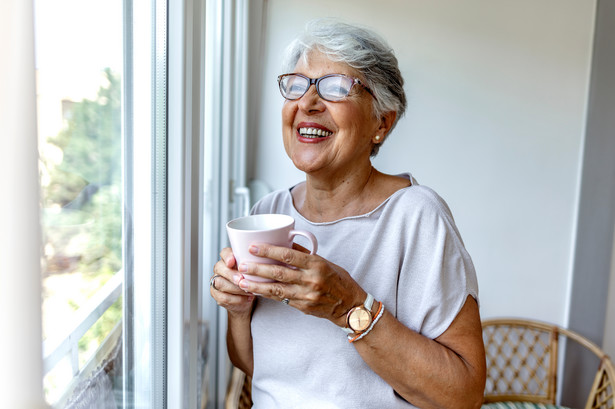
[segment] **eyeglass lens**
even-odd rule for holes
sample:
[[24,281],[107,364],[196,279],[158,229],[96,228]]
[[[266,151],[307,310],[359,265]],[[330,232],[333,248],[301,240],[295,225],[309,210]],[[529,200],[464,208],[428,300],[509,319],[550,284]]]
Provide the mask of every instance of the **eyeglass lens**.
[[[341,75],[332,75],[319,78],[316,81],[316,89],[318,93],[323,99],[331,101],[338,101],[346,97],[349,93],[354,83],[354,79]],[[310,86],[310,79],[297,75],[288,75],[283,77],[280,82],[280,90],[282,94],[286,99],[293,100],[299,99],[306,93]]]

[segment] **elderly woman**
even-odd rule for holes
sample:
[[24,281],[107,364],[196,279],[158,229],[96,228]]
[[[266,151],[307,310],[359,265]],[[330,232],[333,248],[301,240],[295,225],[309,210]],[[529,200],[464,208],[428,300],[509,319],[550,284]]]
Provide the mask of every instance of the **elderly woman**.
[[[211,282],[211,296],[228,311],[228,351],[233,364],[252,376],[252,396],[255,408],[480,408],[485,380],[485,359],[477,299],[478,289],[475,271],[447,205],[433,190],[419,184],[410,174],[390,175],[377,171],[370,161],[404,112],[406,104],[402,78],[394,54],[381,38],[368,30],[329,20],[310,23],[305,33],[288,47],[287,73],[278,77],[280,91],[285,100],[282,111],[284,149],[296,167],[305,173],[306,180],[288,189],[271,193],[256,204],[252,213],[284,213],[296,218],[296,228],[311,231],[319,239],[319,253],[312,255],[299,245],[291,249],[256,243],[249,249],[252,254],[283,262],[288,266],[264,264],[237,264],[230,248],[223,249]],[[257,282],[244,279],[243,273],[276,280],[272,282]]]

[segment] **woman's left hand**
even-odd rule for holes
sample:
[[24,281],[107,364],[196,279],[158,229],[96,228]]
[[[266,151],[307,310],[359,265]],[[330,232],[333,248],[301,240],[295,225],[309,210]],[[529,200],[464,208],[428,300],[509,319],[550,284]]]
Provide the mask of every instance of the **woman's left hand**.
[[240,273],[254,275],[275,280],[272,282],[256,282],[240,278],[236,284],[246,291],[279,301],[289,299],[289,305],[307,314],[328,319],[337,325],[344,326],[347,312],[353,307],[362,303],[366,297],[366,293],[352,277],[342,268],[315,254],[311,255],[306,249],[294,243],[293,249],[264,244],[250,246],[250,252],[254,255],[267,258],[281,262],[287,265],[281,265],[254,263],[240,264],[239,269]]

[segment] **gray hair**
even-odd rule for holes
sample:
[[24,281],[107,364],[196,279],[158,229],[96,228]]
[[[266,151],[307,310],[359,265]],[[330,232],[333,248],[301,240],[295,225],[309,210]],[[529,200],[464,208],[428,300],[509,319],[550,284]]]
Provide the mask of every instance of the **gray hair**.
[[[366,84],[374,93],[373,110],[375,117],[380,118],[387,112],[396,111],[396,118],[389,132],[390,133],[404,113],[407,105],[406,97],[403,86],[404,82],[394,53],[382,37],[369,29],[341,22],[337,20],[328,18],[313,20],[307,23],[305,31],[288,46],[282,63],[287,72],[292,72],[300,58],[307,60],[310,51],[316,50],[324,54],[333,61],[347,64],[361,73],[365,80]],[[375,156],[381,144],[375,144],[370,156]]]

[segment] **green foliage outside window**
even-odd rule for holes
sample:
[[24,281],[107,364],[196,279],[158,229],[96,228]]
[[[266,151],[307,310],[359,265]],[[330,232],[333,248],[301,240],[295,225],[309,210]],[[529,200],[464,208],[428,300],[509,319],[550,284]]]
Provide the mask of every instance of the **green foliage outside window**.
[[[121,81],[119,76],[107,68],[104,72],[105,84],[99,88],[96,98],[92,100],[87,99],[65,104],[69,109],[64,114],[66,121],[64,129],[55,136],[47,140],[61,151],[61,160],[54,162],[43,157],[41,160],[49,179],[43,188],[45,263],[44,271],[47,277],[57,274],[73,275],[78,290],[63,302],[70,304],[75,311],[114,274],[122,268],[122,193]],[[84,337],[78,342],[82,351],[90,350],[93,344],[100,343],[121,317],[121,302],[116,302]]]

